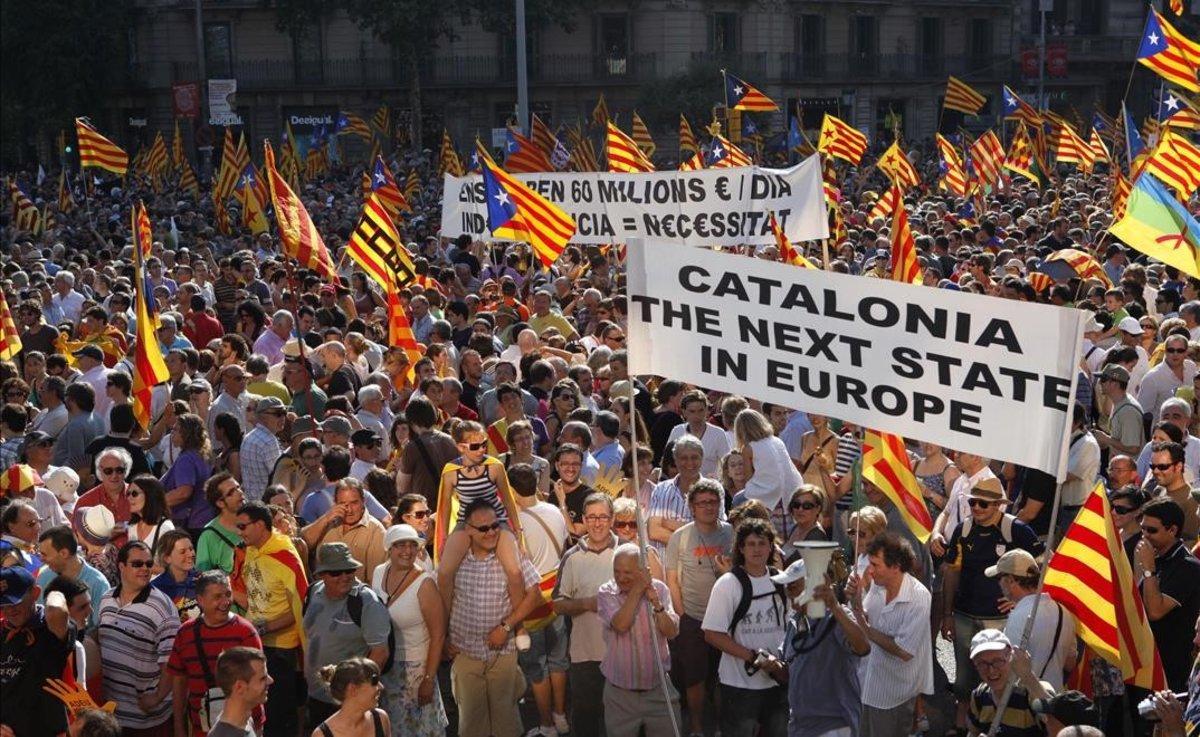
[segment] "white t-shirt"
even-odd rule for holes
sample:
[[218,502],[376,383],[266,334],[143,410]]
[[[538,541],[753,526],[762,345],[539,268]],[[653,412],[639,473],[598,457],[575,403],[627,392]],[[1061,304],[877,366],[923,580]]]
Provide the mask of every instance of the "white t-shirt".
[[[1031,655],[1033,672],[1042,680],[1050,683],[1056,692],[1063,689],[1063,665],[1076,647],[1075,631],[1077,622],[1071,613],[1051,599],[1047,593],[1042,595],[1027,649]],[[1011,642],[1020,643],[1036,597],[1028,594],[1020,600],[1010,612],[1004,630]],[[1059,612],[1063,613],[1057,647],[1051,652],[1059,622]]]
[[[746,614],[732,634],[735,642],[752,650],[762,649],[774,653],[783,640],[787,611],[787,604],[774,594],[775,588],[768,575],[750,578],[754,597]],[[735,575],[731,572],[722,575],[714,584],[701,627],[705,630],[727,633],[735,611],[742,595],[742,587]],[[718,672],[720,683],[744,689],[762,690],[779,685],[768,674],[761,670],[747,677],[744,661],[722,652]]]
[[[719,478],[718,466],[721,458],[729,453],[733,447],[729,435],[722,429],[710,423],[706,423],[703,437],[698,438],[703,446],[703,456],[701,468],[702,475],[711,478]],[[686,423],[682,423],[675,426],[669,435],[668,442],[677,440],[685,434],[691,434]]]
[[[531,507],[519,509],[520,524],[531,562],[541,576],[559,568],[562,554],[567,547],[568,532],[565,520],[560,510],[549,502],[539,501]],[[555,539],[552,541],[545,528],[549,528]]]

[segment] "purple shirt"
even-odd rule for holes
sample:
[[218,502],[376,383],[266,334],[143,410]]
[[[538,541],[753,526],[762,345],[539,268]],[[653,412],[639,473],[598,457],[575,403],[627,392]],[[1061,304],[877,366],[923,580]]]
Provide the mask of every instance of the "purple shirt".
[[192,486],[193,492],[191,498],[171,509],[171,519],[177,528],[200,529],[215,517],[216,513],[205,497],[204,486],[211,473],[210,467],[196,451],[191,449],[183,451],[161,480],[167,492],[186,485]]
[[[620,592],[615,580],[610,580],[599,587],[596,598],[597,612],[603,627],[602,632],[607,649],[601,664],[601,670],[607,681],[615,686],[630,690],[642,690],[653,688],[657,682],[657,668],[653,658],[653,636],[650,628],[654,626],[648,608],[643,603],[639,604],[632,627],[626,633],[618,633],[611,627],[612,620],[626,600],[627,595]],[[678,618],[673,609],[669,590],[662,581],[653,580],[652,584],[656,590],[661,604],[669,616],[678,624]],[[660,635],[658,639],[660,658],[666,671],[670,669],[670,659],[666,637]]]

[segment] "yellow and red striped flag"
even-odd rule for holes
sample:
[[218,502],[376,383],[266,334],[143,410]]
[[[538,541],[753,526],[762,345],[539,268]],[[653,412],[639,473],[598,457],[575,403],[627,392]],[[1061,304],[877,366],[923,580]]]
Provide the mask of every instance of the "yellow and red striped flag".
[[172,146],[172,162],[176,171],[181,173],[186,159],[184,152],[183,143],[181,136],[178,118],[174,120],[174,134]]
[[1090,147],[1074,130],[1071,126],[1064,121],[1060,121],[1056,126],[1052,141],[1057,163],[1061,164],[1066,163],[1075,164],[1081,171],[1090,172],[1095,163],[1095,155]]
[[422,347],[416,340],[403,304],[401,303],[398,289],[392,289],[387,292],[388,308],[389,345],[403,350],[408,358],[407,378],[410,383],[415,380],[415,364],[423,354]]
[[718,134],[714,136],[706,164],[710,168],[728,168],[750,166],[754,163],[749,155],[724,137]]
[[200,198],[200,190],[198,181],[194,172],[189,162],[186,159],[181,162],[181,171],[179,185],[180,189],[190,194],[193,199],[198,202]]
[[258,176],[253,166],[248,164],[235,190],[235,197],[240,203],[242,207],[242,224],[255,235],[263,234],[269,230],[269,225],[266,215],[264,204],[258,193],[257,181]]
[[1200,148],[1182,136],[1175,133],[1169,128],[1165,128],[1159,142],[1147,160],[1142,172],[1153,174],[1185,200],[1200,187]]
[[353,113],[347,112],[340,112],[334,127],[334,132],[339,135],[350,134],[356,135],[366,142],[370,142],[373,136],[372,132],[366,122],[360,117]]
[[1168,82],[1193,92],[1200,92],[1200,81],[1197,77],[1197,72],[1200,67],[1200,44],[1186,37],[1169,23],[1159,12],[1150,7],[1137,55],[1137,61],[1153,70]]
[[286,123],[280,153],[280,172],[293,189],[299,189],[301,168],[299,159],[298,150],[290,121]]
[[619,129],[610,119],[606,128],[606,155],[608,166],[608,171],[626,173],[653,172],[655,168],[642,152],[635,141]]
[[416,270],[407,251],[404,247],[387,206],[378,190],[374,190],[367,199],[360,219],[347,244],[347,251],[355,262],[388,293],[394,292],[415,278]]
[[134,284],[135,290],[136,342],[132,381],[132,395],[135,418],[143,428],[149,429],[152,420],[151,413],[152,390],[154,386],[168,380],[169,374],[156,334],[157,310],[152,307],[153,296],[147,293],[148,283],[144,273],[144,253],[149,252],[146,240],[149,221],[144,205],[139,201],[132,214],[132,231],[137,241],[134,249],[135,267]]
[[656,150],[656,146],[652,139],[647,127],[636,111],[634,111],[632,117],[632,139],[640,150],[648,157],[652,156]]
[[33,201],[20,189],[14,178],[9,178],[9,193],[12,206],[12,220],[17,230],[35,234],[39,233],[41,228],[41,215]]
[[221,163],[216,180],[212,188],[212,193],[214,201],[224,204],[231,194],[240,174],[241,170],[237,168],[236,158],[237,158],[236,148],[231,127],[226,126],[223,141]]
[[685,115],[681,113],[679,125],[679,139],[680,161],[685,160],[683,155],[685,151],[697,154],[701,151],[690,125]]
[[58,195],[58,208],[60,213],[69,213],[74,209],[75,205],[72,193],[67,181],[66,169],[64,168],[60,173],[60,177]]
[[986,103],[987,98],[962,81],[951,75],[948,80],[944,101],[944,108],[961,112],[971,115],[977,115]]
[[864,435],[862,470],[863,479],[872,483],[884,493],[901,514],[910,531],[923,543],[927,542],[932,533],[933,521],[925,504],[920,486],[913,472],[903,439],[899,435],[867,429]]
[[406,204],[417,198],[420,193],[421,188],[419,175],[416,168],[412,168],[407,176],[403,194],[406,199]]
[[1114,167],[1111,200],[1111,204],[1114,218],[1114,222],[1124,217],[1129,197],[1132,190],[1132,186],[1119,167]]
[[401,210],[411,211],[411,207],[406,197],[399,189],[388,166],[381,156],[376,156],[373,168],[369,173],[364,172],[364,199],[373,191],[380,199],[380,203],[393,221],[397,219]]
[[165,175],[169,165],[168,153],[166,147],[161,131],[157,131],[144,164],[146,173],[154,177],[161,177]]
[[372,116],[371,123],[378,131],[383,134],[385,138],[390,136],[391,132],[390,117],[390,112],[387,104],[382,104]]
[[531,115],[530,130],[531,128],[531,138],[534,144],[541,150],[548,160],[552,155],[557,143],[556,138],[553,133],[545,123],[535,113]]
[[140,203],[134,210],[134,218],[135,236],[138,244],[141,250],[141,257],[143,261],[151,257],[153,245],[153,235],[151,223],[144,205]]
[[822,168],[822,182],[825,199],[828,205],[834,205],[841,201],[841,191],[837,179],[837,173],[835,165],[831,157],[823,156],[820,157]]
[[1113,520],[1103,484],[1098,482],[1049,560],[1042,590],[1074,615],[1078,623],[1076,633],[1092,651],[1120,669],[1124,682],[1155,691],[1165,688],[1165,678],[1137,584]]
[[1014,134],[1004,161],[1004,168],[1022,176],[1041,186],[1041,180],[1034,172],[1034,148],[1026,127],[1023,122],[1018,122],[1017,129]]
[[591,114],[591,121],[598,127],[604,127],[610,118],[609,112],[603,92],[601,93],[596,105]]
[[0,360],[9,360],[22,350],[22,342],[14,320],[13,315],[2,290],[0,290]]
[[275,167],[274,153],[268,141],[264,143],[264,160],[275,217],[284,254],[297,260],[300,265],[313,271],[326,282],[333,283],[337,278],[336,270],[320,234],[300,199],[291,189]]
[[867,137],[861,132],[834,116],[825,114],[822,124],[818,145],[819,151],[844,160],[854,165],[858,165],[868,146]]
[[936,133],[935,139],[941,158],[941,187],[959,197],[966,197],[966,176],[962,159],[954,145],[940,133]]
[[892,280],[917,285],[923,284],[923,280],[915,240],[912,234],[907,211],[903,204],[899,187],[893,186],[893,199],[898,203],[893,212],[893,219],[891,231],[892,270],[891,275]]
[[1065,248],[1058,250],[1047,256],[1046,261],[1062,261],[1067,263],[1083,280],[1094,279],[1100,280],[1107,288],[1113,288],[1113,284],[1105,271],[1096,259],[1084,251],[1072,248]]
[[529,243],[542,264],[549,268],[560,255],[576,229],[576,223],[569,215],[520,181],[498,167],[478,141],[477,146],[488,205],[488,228],[493,235]]
[[980,137],[970,146],[970,153],[974,166],[977,180],[983,184],[994,185],[998,179],[1005,159],[1005,152],[996,134],[990,129]]
[[692,171],[704,169],[704,163],[703,156],[700,152],[696,152],[686,160],[681,163],[678,169],[680,171]]
[[78,141],[81,168],[95,167],[123,176],[127,173],[129,165],[129,158],[126,152],[101,134],[88,122],[83,118],[75,118],[75,124]]
[[723,71],[726,88],[726,106],[731,110],[758,112],[769,112],[778,110],[777,104],[758,89],[732,74]]
[[456,150],[448,129],[444,129],[441,147],[439,157],[439,174],[449,174],[453,176],[462,176],[464,173],[464,168]]
[[816,269],[815,265],[813,264],[791,244],[772,211],[769,215],[769,224],[776,241],[781,261],[790,264],[805,268]]
[[877,200],[867,216],[867,223],[873,223],[876,219],[885,218],[894,213],[897,208],[903,209],[903,204],[901,194],[895,187],[889,187]]
[[1088,145],[1091,149],[1096,163],[1112,163],[1112,158],[1105,143],[1097,130],[1093,129],[1089,138]]
[[555,171],[548,158],[532,141],[509,126],[507,133],[504,167],[509,173],[531,173]]
[[920,182],[919,175],[905,153],[901,148],[897,139],[884,153],[877,162],[877,167],[887,175],[895,185],[903,189],[917,186]]

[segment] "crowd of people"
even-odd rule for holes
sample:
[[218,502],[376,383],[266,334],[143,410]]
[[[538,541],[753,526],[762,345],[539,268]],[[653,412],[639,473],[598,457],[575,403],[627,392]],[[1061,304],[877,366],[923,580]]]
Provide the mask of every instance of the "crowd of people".
[[[1200,282],[1107,238],[1110,184],[1104,175],[1064,176],[1043,191],[1017,180],[991,194],[969,219],[954,198],[928,187],[907,197],[926,287],[976,292],[981,313],[998,297],[1089,311],[1066,479],[976,455],[914,442],[910,458],[935,526],[927,541],[914,534],[885,493],[861,476],[862,428],[841,420],[718,391],[629,372],[621,248],[571,245],[551,269],[540,269],[527,245],[439,237],[440,185],[429,150],[394,155],[398,170],[416,169],[424,183],[402,225],[420,279],[399,290],[421,355],[388,344],[387,297],[343,251],[361,208],[360,167],[338,166],[300,193],[342,276],[330,284],[285,256],[272,233],[220,232],[210,204],[130,181],[102,181],[68,213],[57,210],[53,176],[40,189],[21,174],[22,185],[55,222],[36,237],[5,223],[0,272],[23,350],[0,366],[0,534],[0,735],[322,736],[719,735],[726,737],[902,737],[930,732],[936,684],[949,680],[955,708],[943,717],[950,735],[985,734],[999,711],[1000,736],[1194,734],[1200,719],[1200,563],[1195,548],[1200,527]],[[1105,485],[1169,686],[1152,694],[1124,683],[1119,669],[1081,647],[1072,613],[1037,590],[1045,559],[1099,480]],[[844,240],[805,245],[810,261],[866,278],[889,278],[889,221],[867,218],[882,184],[876,173],[841,172]],[[139,425],[132,400],[136,325],[129,209],[144,197],[156,238],[146,270],[169,380],[152,389],[149,427]],[[1031,278],[1043,259],[1068,246],[1094,255],[1103,272],[1047,284]],[[803,553],[815,541],[838,545],[829,571],[807,571]],[[737,248],[748,257],[778,259],[776,246]],[[911,154],[923,171],[937,170],[930,148]]]

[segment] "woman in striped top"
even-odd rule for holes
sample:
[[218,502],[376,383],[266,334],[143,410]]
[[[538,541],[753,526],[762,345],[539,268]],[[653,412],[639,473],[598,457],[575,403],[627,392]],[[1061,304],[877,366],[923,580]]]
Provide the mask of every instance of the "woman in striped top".
[[461,454],[459,458],[446,464],[442,471],[437,510],[437,530],[435,536],[435,552],[439,553],[437,581],[447,612],[451,606],[456,573],[471,544],[463,513],[467,506],[477,500],[487,500],[496,512],[496,525],[512,527],[511,531],[502,527],[496,554],[505,573],[510,601],[517,602],[524,598],[525,585],[521,569],[519,549],[521,533],[517,508],[503,464],[496,458],[487,455],[488,438],[482,425],[473,421],[459,423],[454,432],[454,438]]

